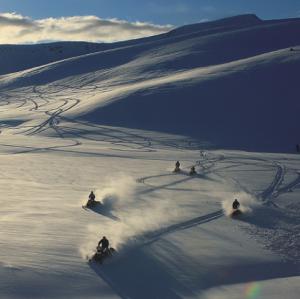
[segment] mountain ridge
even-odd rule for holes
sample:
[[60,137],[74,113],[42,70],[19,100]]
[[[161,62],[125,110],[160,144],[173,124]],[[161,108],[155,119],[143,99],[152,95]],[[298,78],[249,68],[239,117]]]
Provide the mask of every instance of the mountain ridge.
[[157,41],[172,37],[177,37],[183,34],[187,34],[206,35],[216,33],[222,31],[236,30],[263,24],[267,25],[272,24],[276,24],[286,22],[298,22],[300,19],[294,19],[274,20],[264,21],[260,19],[255,15],[251,14],[246,14],[237,16],[225,18],[218,20],[181,26],[163,34],[142,38],[112,43],[103,43],[75,42],[67,41],[29,45],[22,45],[4,44],[0,45],[0,76],[7,74],[21,71],[59,61],[101,51],[105,51],[123,47],[136,45],[140,43]]

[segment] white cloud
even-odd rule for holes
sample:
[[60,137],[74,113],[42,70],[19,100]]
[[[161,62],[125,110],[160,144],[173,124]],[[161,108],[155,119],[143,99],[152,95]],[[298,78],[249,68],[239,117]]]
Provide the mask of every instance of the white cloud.
[[154,35],[166,32],[173,28],[171,25],[162,26],[143,22],[132,22],[116,19],[102,19],[96,16],[80,16],[53,18],[48,18],[36,20],[14,13],[2,13],[0,16],[0,43],[16,44],[29,43],[38,43],[46,40],[49,41],[80,41],[103,42],[111,42],[131,39]]

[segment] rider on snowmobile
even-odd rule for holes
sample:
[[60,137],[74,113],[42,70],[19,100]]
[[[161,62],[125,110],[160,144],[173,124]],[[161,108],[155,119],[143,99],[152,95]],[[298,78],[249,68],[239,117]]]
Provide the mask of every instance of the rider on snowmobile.
[[92,190],[91,193],[89,195],[89,200],[94,201],[95,199],[95,195]]
[[240,204],[238,200],[236,199],[235,199],[232,205],[232,207],[235,211],[236,210],[239,208]]
[[178,160],[175,164],[175,171],[174,169],[175,172],[180,171],[180,163]]
[[95,195],[92,190],[90,194],[89,193],[89,198],[87,202],[86,207],[90,208],[94,207],[96,203],[95,199]]
[[99,240],[98,247],[96,248],[100,249],[100,252],[103,253],[109,249],[109,242],[108,240],[104,235],[100,241]]
[[196,174],[195,166],[192,166],[190,171],[190,175],[192,175]]

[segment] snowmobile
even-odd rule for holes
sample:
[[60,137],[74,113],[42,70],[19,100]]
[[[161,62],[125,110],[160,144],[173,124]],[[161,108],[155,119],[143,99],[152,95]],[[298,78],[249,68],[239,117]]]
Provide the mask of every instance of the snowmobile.
[[240,209],[240,204],[236,198],[232,204],[232,211],[230,215],[232,217],[238,216],[238,215],[242,214],[242,211]]
[[194,166],[192,166],[189,174],[192,175],[196,175],[197,173]]
[[112,257],[113,255],[116,251],[115,249],[111,247],[106,249],[107,250],[102,250],[101,246],[98,246],[96,249],[96,251],[93,256],[89,259],[89,262],[95,261],[96,262],[102,264],[105,259],[109,257]]
[[175,172],[176,173],[181,171],[181,169],[180,168],[176,166],[173,172]]
[[239,209],[233,209],[230,216],[233,217],[234,217],[238,216],[242,214],[242,211]]
[[239,215],[242,214],[241,210],[239,209],[240,205],[240,204],[237,199],[235,199],[232,205],[232,208],[231,217],[234,217]]
[[180,163],[178,160],[175,165],[175,168],[173,172],[176,172],[174,173],[179,172],[181,171],[180,167]]
[[90,208],[89,209],[96,207],[97,206],[99,206],[103,204],[99,201],[93,200],[94,199],[89,199],[86,204],[86,205],[82,207],[86,208]]

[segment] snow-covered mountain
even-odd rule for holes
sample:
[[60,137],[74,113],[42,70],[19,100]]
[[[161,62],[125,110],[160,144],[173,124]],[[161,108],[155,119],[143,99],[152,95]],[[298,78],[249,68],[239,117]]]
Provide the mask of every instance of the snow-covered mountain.
[[[130,45],[147,41],[160,39],[165,35],[159,35],[149,38],[106,44],[102,43],[102,44],[83,42],[62,42],[38,44],[26,45],[0,45],[0,75],[23,70],[72,57],[78,56],[86,54],[120,47],[123,45]],[[224,27],[229,19],[224,19],[225,22],[220,29],[219,25],[220,21],[207,23],[198,25],[200,28],[193,24],[187,31],[189,33],[196,30],[204,30],[208,29],[207,26],[215,28],[214,23],[218,24],[216,29],[219,30]],[[182,30],[186,30],[186,26],[174,30],[169,33],[178,35]],[[249,16],[249,22],[253,23],[256,18],[255,16]],[[246,22],[246,16],[243,16],[242,26],[245,26]],[[230,20],[228,25],[232,26],[234,21]],[[235,24],[236,27],[239,24]]]
[[[297,119],[299,104],[295,95],[299,92],[298,80],[299,74],[299,48],[295,47],[300,42],[299,30],[300,20],[296,19],[281,21],[262,21],[253,16],[246,15],[217,22],[187,26],[157,37],[120,43],[112,45],[112,49],[71,58],[6,76],[1,77],[0,82],[2,89],[9,90],[13,88],[33,88],[32,99],[37,96],[36,89],[51,85],[51,89],[60,94],[65,92],[61,87],[76,89],[76,93],[72,90],[72,100],[78,102],[75,108],[63,115],[76,119],[80,116],[85,120],[108,125],[124,126],[180,134],[207,141],[216,147],[271,151],[293,151],[298,137]],[[294,47],[296,51],[290,51],[290,47]]]
[[[0,79],[0,203],[0,298],[10,299],[29,298],[94,298],[169,299],[194,298],[209,299],[278,298],[297,299],[299,292],[299,213],[300,155],[294,152],[296,143],[300,143],[298,130],[300,61],[300,19],[264,21],[251,14],[205,23],[188,25],[158,36],[111,44],[57,43],[52,45],[4,46],[0,49],[11,49],[1,58],[4,70]],[[87,262],[102,235],[107,236],[117,253],[101,265]],[[95,209],[81,209],[92,189],[102,205]],[[238,219],[229,217],[234,197],[239,199],[243,213]],[[181,173],[172,173],[176,160],[181,162]],[[191,166],[196,167],[197,175],[189,176]]]

